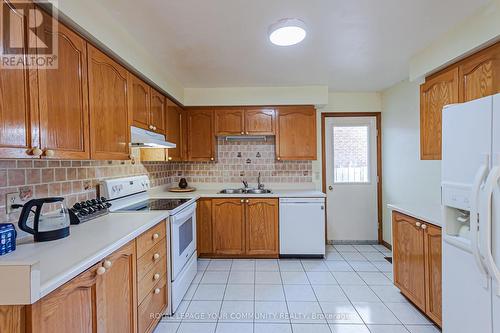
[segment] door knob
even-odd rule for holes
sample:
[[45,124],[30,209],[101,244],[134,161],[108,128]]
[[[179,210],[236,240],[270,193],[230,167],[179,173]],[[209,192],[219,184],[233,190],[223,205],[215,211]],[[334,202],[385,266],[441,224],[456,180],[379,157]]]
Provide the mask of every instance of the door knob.
[[333,189],[334,188],[330,185],[328,188],[329,191],[332,191]]

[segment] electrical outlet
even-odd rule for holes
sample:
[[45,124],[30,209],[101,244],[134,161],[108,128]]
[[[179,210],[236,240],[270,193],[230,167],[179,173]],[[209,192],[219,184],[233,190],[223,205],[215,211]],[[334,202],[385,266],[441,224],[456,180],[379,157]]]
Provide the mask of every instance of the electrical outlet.
[[13,193],[7,193],[6,196],[6,213],[8,214],[19,211],[22,208],[12,208],[12,205],[15,204],[23,205],[32,198],[31,188],[30,190],[29,188],[25,190],[23,188],[21,191]]

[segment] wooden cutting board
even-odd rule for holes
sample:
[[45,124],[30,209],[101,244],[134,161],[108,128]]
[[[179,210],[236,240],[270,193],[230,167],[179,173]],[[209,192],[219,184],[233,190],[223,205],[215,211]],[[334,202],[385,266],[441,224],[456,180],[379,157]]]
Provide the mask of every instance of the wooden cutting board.
[[196,188],[192,187],[188,187],[183,189],[178,187],[171,187],[173,188],[169,188],[168,191],[173,192],[191,192],[196,190]]

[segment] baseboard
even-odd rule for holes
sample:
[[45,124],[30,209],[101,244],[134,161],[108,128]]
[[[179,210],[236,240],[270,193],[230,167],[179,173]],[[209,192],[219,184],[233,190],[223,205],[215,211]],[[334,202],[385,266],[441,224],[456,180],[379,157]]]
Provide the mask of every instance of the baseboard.
[[386,241],[382,241],[382,244],[381,245],[385,246],[387,248],[392,251],[392,246],[388,243]]

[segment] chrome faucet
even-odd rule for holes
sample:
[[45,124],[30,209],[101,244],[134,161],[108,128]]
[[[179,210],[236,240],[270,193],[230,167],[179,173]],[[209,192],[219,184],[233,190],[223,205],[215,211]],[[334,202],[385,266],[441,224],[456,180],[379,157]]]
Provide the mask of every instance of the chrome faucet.
[[258,185],[258,189],[264,189],[265,185],[261,183],[261,174],[259,171],[257,181]]
[[244,180],[242,182],[244,186],[245,189],[248,189],[248,182]]

